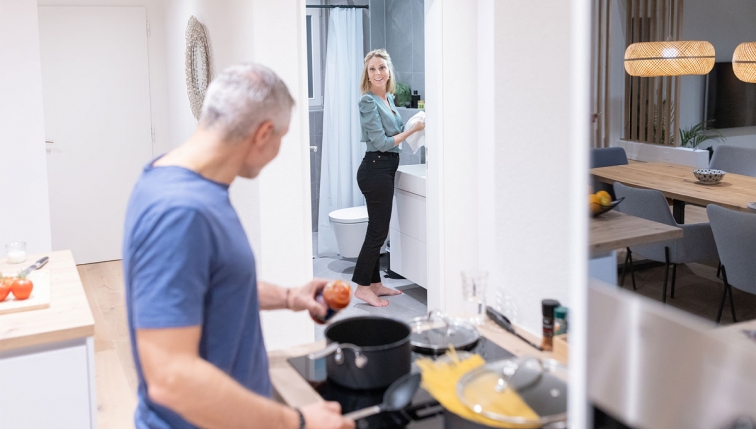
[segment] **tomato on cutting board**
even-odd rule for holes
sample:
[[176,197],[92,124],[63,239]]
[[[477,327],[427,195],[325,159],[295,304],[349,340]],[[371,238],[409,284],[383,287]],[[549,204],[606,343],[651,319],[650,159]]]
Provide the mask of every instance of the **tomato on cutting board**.
[[33,287],[33,283],[29,280],[25,278],[16,278],[13,283],[11,287],[12,292],[15,298],[19,300],[24,300],[28,298],[31,294]]
[[0,278],[0,302],[1,302],[6,299],[9,294],[11,291],[12,286],[13,278]]

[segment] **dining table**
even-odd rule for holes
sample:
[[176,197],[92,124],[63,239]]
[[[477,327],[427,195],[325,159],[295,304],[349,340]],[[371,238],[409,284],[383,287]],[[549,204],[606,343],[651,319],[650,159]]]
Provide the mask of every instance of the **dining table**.
[[705,207],[709,204],[715,204],[727,208],[742,211],[754,211],[747,206],[752,202],[756,202],[756,177],[726,173],[722,180],[714,184],[708,184],[698,181],[693,174],[694,167],[663,162],[649,162],[593,168],[589,172],[600,181],[611,184],[615,182],[638,188],[659,190],[669,199],[673,201],[673,215],[678,224],[683,224],[685,216],[685,204],[692,204]]

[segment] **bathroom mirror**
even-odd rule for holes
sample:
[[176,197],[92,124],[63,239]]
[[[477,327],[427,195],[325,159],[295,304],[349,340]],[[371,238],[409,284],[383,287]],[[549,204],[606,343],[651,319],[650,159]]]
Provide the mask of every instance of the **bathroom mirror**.
[[193,116],[198,119],[207,87],[211,79],[211,68],[210,49],[205,28],[194,16],[191,16],[187,26],[186,37],[185,67],[187,91]]

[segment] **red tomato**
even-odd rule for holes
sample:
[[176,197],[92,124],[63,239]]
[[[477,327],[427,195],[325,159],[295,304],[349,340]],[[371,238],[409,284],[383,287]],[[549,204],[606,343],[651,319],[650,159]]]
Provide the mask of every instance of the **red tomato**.
[[25,278],[16,278],[12,285],[12,292],[15,298],[19,300],[24,300],[28,298],[31,294],[33,287],[33,283],[29,280]]
[[2,281],[3,279],[1,280],[0,281],[0,302],[6,299],[11,290],[11,283],[8,282]]

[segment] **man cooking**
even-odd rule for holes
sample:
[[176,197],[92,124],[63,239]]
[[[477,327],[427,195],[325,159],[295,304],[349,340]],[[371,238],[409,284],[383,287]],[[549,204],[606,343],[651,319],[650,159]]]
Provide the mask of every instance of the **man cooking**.
[[267,356],[261,331],[259,310],[287,309],[325,316],[326,309],[313,298],[325,285],[327,280],[315,279],[300,288],[282,288],[256,279],[255,259],[239,219],[229,200],[229,186],[237,176],[253,179],[277,155],[282,137],[287,133],[294,102],[285,84],[270,69],[254,63],[229,67],[212,81],[207,91],[196,130],[185,143],[146,166],[131,195],[126,216],[123,259],[130,338],[139,382],[135,426],[141,428],[353,428],[355,423],[341,416],[338,403],[320,402],[295,410],[272,401]]

